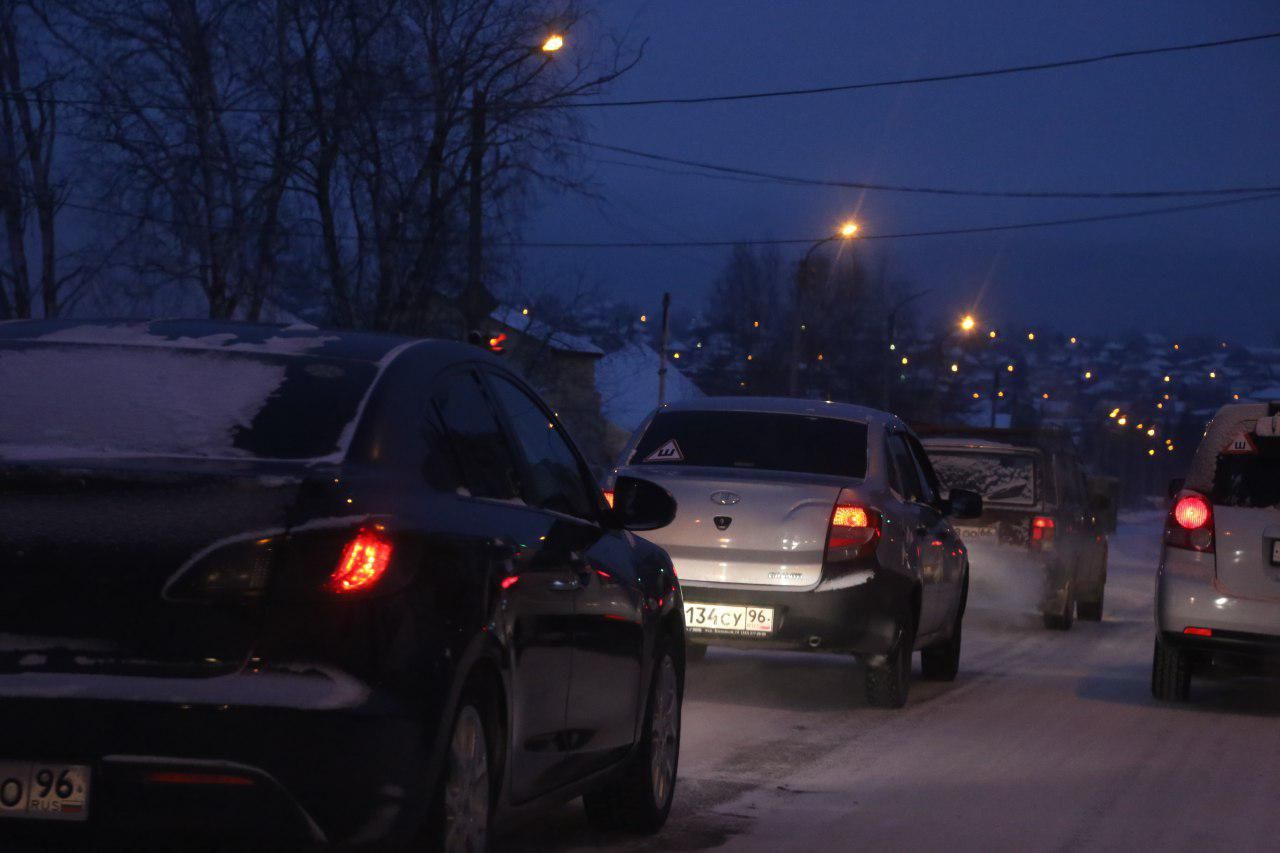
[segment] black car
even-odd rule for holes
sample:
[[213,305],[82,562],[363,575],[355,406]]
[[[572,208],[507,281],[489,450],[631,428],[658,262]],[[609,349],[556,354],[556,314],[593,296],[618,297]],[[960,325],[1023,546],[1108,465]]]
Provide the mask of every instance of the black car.
[[611,509],[552,412],[493,355],[464,344],[310,328],[179,321],[138,324],[31,321],[0,324],[0,850],[21,835],[49,844],[93,837],[245,836],[280,839],[281,850],[312,842],[413,842],[446,849],[481,849],[492,823],[553,799],[584,794],[588,816],[599,825],[651,832],[666,820],[676,778],[684,665],[682,598],[667,555],[628,531],[666,524],[676,511],[671,497],[649,483],[622,481]]
[[1054,429],[992,429],[968,427],[925,427],[918,430],[938,476],[948,487],[970,489],[983,495],[983,515],[957,528],[969,551],[974,579],[982,579],[993,567],[1009,568],[1001,582],[1029,581],[1035,588],[1038,607],[1047,628],[1063,630],[1072,628],[1076,614],[1086,621],[1101,621],[1107,575],[1108,533],[1114,530],[1114,504],[1089,483],[1070,434]]

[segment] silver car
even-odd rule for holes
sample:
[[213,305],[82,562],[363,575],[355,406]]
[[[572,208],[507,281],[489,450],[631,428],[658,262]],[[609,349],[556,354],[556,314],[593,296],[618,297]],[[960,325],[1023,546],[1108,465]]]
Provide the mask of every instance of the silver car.
[[968,581],[967,552],[947,519],[974,517],[982,510],[978,494],[957,489],[945,498],[920,443],[904,423],[891,414],[848,404],[793,399],[715,398],[663,406],[634,435],[617,473],[658,483],[675,497],[679,510],[672,524],[645,535],[670,553],[683,590],[689,656],[705,651],[706,644],[851,652],[864,658],[867,700],[875,706],[901,707],[906,701],[914,649],[921,649],[924,677],[951,681],[957,674]]
[[1166,523],[1156,591],[1156,637],[1151,692],[1162,701],[1186,700],[1193,675],[1223,664],[1253,668],[1266,660],[1280,661],[1280,403],[1227,405],[1212,420],[1195,454],[1187,478],[1172,487],[1173,498]]

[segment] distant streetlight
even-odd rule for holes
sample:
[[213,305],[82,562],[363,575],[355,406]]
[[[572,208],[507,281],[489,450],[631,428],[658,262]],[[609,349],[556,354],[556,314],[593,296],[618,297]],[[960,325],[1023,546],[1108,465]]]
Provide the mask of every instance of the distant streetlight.
[[815,251],[826,244],[836,240],[851,241],[857,234],[860,227],[854,220],[846,220],[838,228],[834,234],[816,241],[809,247],[798,266],[795,287],[795,311],[788,377],[789,395],[798,396],[799,375],[798,371],[801,351],[801,333],[804,327],[802,321],[804,293],[808,285],[811,259]]
[[973,331],[977,324],[975,318],[970,314],[966,314],[961,320],[959,324],[961,330],[967,333]]
[[558,51],[565,45],[565,39],[561,34],[553,33],[544,41],[541,47],[541,51],[545,53],[553,53]]

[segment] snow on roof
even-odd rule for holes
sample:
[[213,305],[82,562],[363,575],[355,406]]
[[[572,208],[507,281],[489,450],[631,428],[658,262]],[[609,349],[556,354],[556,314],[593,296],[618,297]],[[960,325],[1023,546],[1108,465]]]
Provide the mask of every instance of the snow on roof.
[[336,335],[323,335],[314,327],[303,324],[296,324],[278,329],[282,334],[274,334],[257,342],[243,341],[234,331],[217,332],[196,336],[175,336],[158,334],[149,323],[129,322],[130,323],[72,325],[39,335],[40,342],[148,346],[187,349],[215,349],[291,355],[306,353],[338,339]]
[[547,324],[523,313],[523,309],[516,308],[512,306],[500,306],[490,314],[492,320],[528,336],[543,341],[552,348],[559,351],[601,356],[605,353],[586,337],[574,335],[554,329]]
[[[596,386],[601,398],[602,413],[606,421],[626,431],[634,431],[657,406],[658,394],[658,353],[643,343],[633,343],[603,357],[596,365]],[[666,397],[668,402],[680,402],[701,399],[706,395],[669,360],[666,378]]]

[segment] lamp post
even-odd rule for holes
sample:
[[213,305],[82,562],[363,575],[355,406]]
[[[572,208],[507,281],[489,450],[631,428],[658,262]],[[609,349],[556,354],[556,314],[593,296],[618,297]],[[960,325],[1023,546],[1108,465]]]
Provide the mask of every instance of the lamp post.
[[798,266],[796,278],[795,306],[790,353],[791,357],[788,372],[788,392],[790,396],[799,396],[799,364],[801,356],[801,340],[803,321],[803,302],[808,283],[812,256],[820,247],[837,240],[847,241],[853,239],[859,231],[859,225],[851,219],[842,224],[834,234],[816,241],[809,247]]
[[883,377],[882,388],[882,408],[887,411],[891,410],[891,400],[892,376],[897,370],[894,364],[897,357],[896,340],[897,319],[900,311],[912,302],[930,293],[932,289],[926,289],[905,296],[897,301],[886,315],[886,338],[884,349],[886,363],[882,372]]
[[486,151],[488,88],[503,74],[530,57],[541,53],[546,57],[539,71],[566,42],[561,34],[551,34],[541,45],[530,48],[494,72],[485,84],[478,84],[473,88],[470,115],[470,141],[468,155],[469,188],[468,209],[467,274],[461,302],[465,329],[468,334],[482,325],[491,308],[492,297],[486,292],[483,281],[483,168]]

